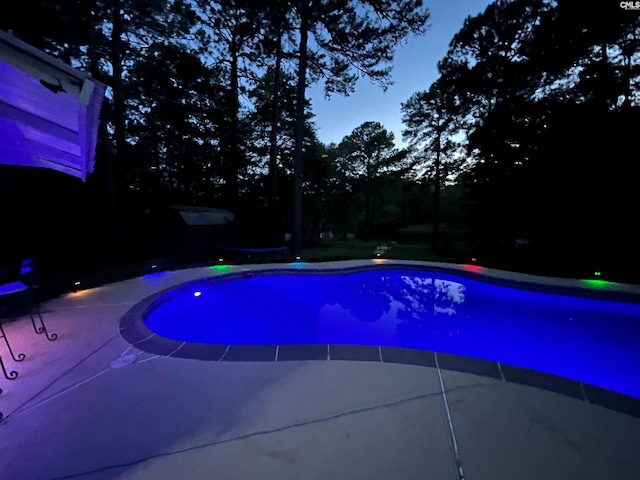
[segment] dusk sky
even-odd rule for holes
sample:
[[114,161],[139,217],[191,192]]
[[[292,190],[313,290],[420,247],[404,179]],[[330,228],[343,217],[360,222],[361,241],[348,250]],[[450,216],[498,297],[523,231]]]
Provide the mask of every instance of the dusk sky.
[[405,46],[397,49],[392,77],[394,84],[385,92],[367,79],[361,79],[357,84],[355,93],[346,98],[334,94],[329,101],[325,100],[321,84],[313,85],[308,92],[315,116],[313,120],[318,128],[319,139],[324,143],[338,142],[355,128],[366,121],[378,121],[388,130],[394,132],[397,146],[402,144],[401,103],[406,101],[415,92],[428,89],[431,84],[437,77],[437,62],[445,56],[453,35],[459,31],[467,17],[480,13],[492,2],[488,0],[425,0],[431,14],[430,26],[425,35],[418,37],[411,37]]

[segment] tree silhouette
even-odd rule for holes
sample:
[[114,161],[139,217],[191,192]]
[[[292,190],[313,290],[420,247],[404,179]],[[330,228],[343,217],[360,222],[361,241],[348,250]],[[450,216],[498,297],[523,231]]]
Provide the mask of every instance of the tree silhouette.
[[346,161],[362,184],[365,198],[365,214],[364,237],[366,242],[370,241],[373,209],[372,201],[380,185],[378,181],[382,176],[394,174],[399,175],[407,172],[407,151],[396,149],[394,141],[394,134],[388,131],[378,122],[365,122],[342,140],[340,148],[344,152]]
[[429,15],[421,0],[368,0],[353,2],[342,0],[300,0],[293,2],[299,31],[297,82],[297,117],[294,157],[293,227],[293,252],[295,256],[300,256],[302,243],[302,182],[305,91],[307,86],[309,65],[309,48],[319,53],[313,64],[314,71],[325,77],[325,92],[347,94],[352,92],[356,81],[362,76],[367,77],[384,87],[390,84],[390,66],[395,48],[410,33],[424,33]]
[[226,122],[215,113],[225,89],[215,71],[205,66],[197,55],[177,45],[155,44],[146,50],[145,55],[129,68],[127,87],[129,122],[127,132],[135,152],[134,159],[128,163],[127,168],[129,186],[138,203],[150,202],[161,203],[190,203],[195,199],[205,201],[221,194],[216,188],[224,182],[224,171],[221,164],[213,159],[219,156],[220,132]]
[[451,138],[460,133],[459,113],[454,95],[446,91],[441,80],[433,83],[428,91],[415,92],[408,101],[402,104],[403,122],[407,127],[403,132],[403,137],[409,140],[409,147],[415,158],[414,168],[418,169],[418,179],[431,175],[434,187],[433,197],[432,248],[436,249],[438,244],[440,217],[440,201],[443,178],[443,162],[448,163],[447,174],[453,174],[461,169],[463,162],[460,156],[455,157],[456,143]]

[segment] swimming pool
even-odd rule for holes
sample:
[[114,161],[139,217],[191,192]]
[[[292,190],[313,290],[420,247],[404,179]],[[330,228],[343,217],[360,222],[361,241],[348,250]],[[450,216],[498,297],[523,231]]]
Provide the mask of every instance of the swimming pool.
[[356,345],[405,348],[459,355],[543,372],[640,398],[640,304],[527,290],[483,281],[477,278],[416,268],[391,267],[335,271],[271,270],[212,277],[188,283],[157,295],[137,310],[145,327],[159,336],[188,344],[247,345]]

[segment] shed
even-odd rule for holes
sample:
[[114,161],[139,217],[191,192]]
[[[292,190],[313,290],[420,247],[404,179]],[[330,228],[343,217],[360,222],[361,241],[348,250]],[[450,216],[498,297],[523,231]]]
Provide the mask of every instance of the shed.
[[153,257],[171,257],[181,261],[191,261],[210,260],[216,257],[220,246],[227,243],[232,234],[236,218],[234,214],[226,210],[206,207],[172,205],[149,213],[149,250]]

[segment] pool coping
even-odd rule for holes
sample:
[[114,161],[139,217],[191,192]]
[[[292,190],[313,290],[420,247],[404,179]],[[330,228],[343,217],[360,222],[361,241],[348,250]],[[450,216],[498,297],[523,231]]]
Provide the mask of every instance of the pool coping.
[[571,280],[549,278],[485,269],[466,269],[462,266],[424,262],[374,262],[318,268],[311,264],[301,265],[264,266],[227,273],[216,273],[170,287],[148,296],[129,309],[120,319],[119,334],[124,340],[140,350],[157,355],[206,361],[256,361],[260,362],[299,361],[361,361],[418,365],[479,375],[504,381],[543,389],[571,397],[640,418],[640,399],[624,394],[574,380],[530,369],[453,354],[408,348],[370,345],[336,345],[314,344],[279,345],[227,345],[187,342],[164,337],[149,329],[144,322],[146,315],[169,296],[202,281],[213,282],[244,278],[257,275],[351,273],[375,269],[406,268],[444,274],[451,274],[509,287],[617,301],[640,303],[640,288],[633,285],[615,284],[619,290],[595,290]]

